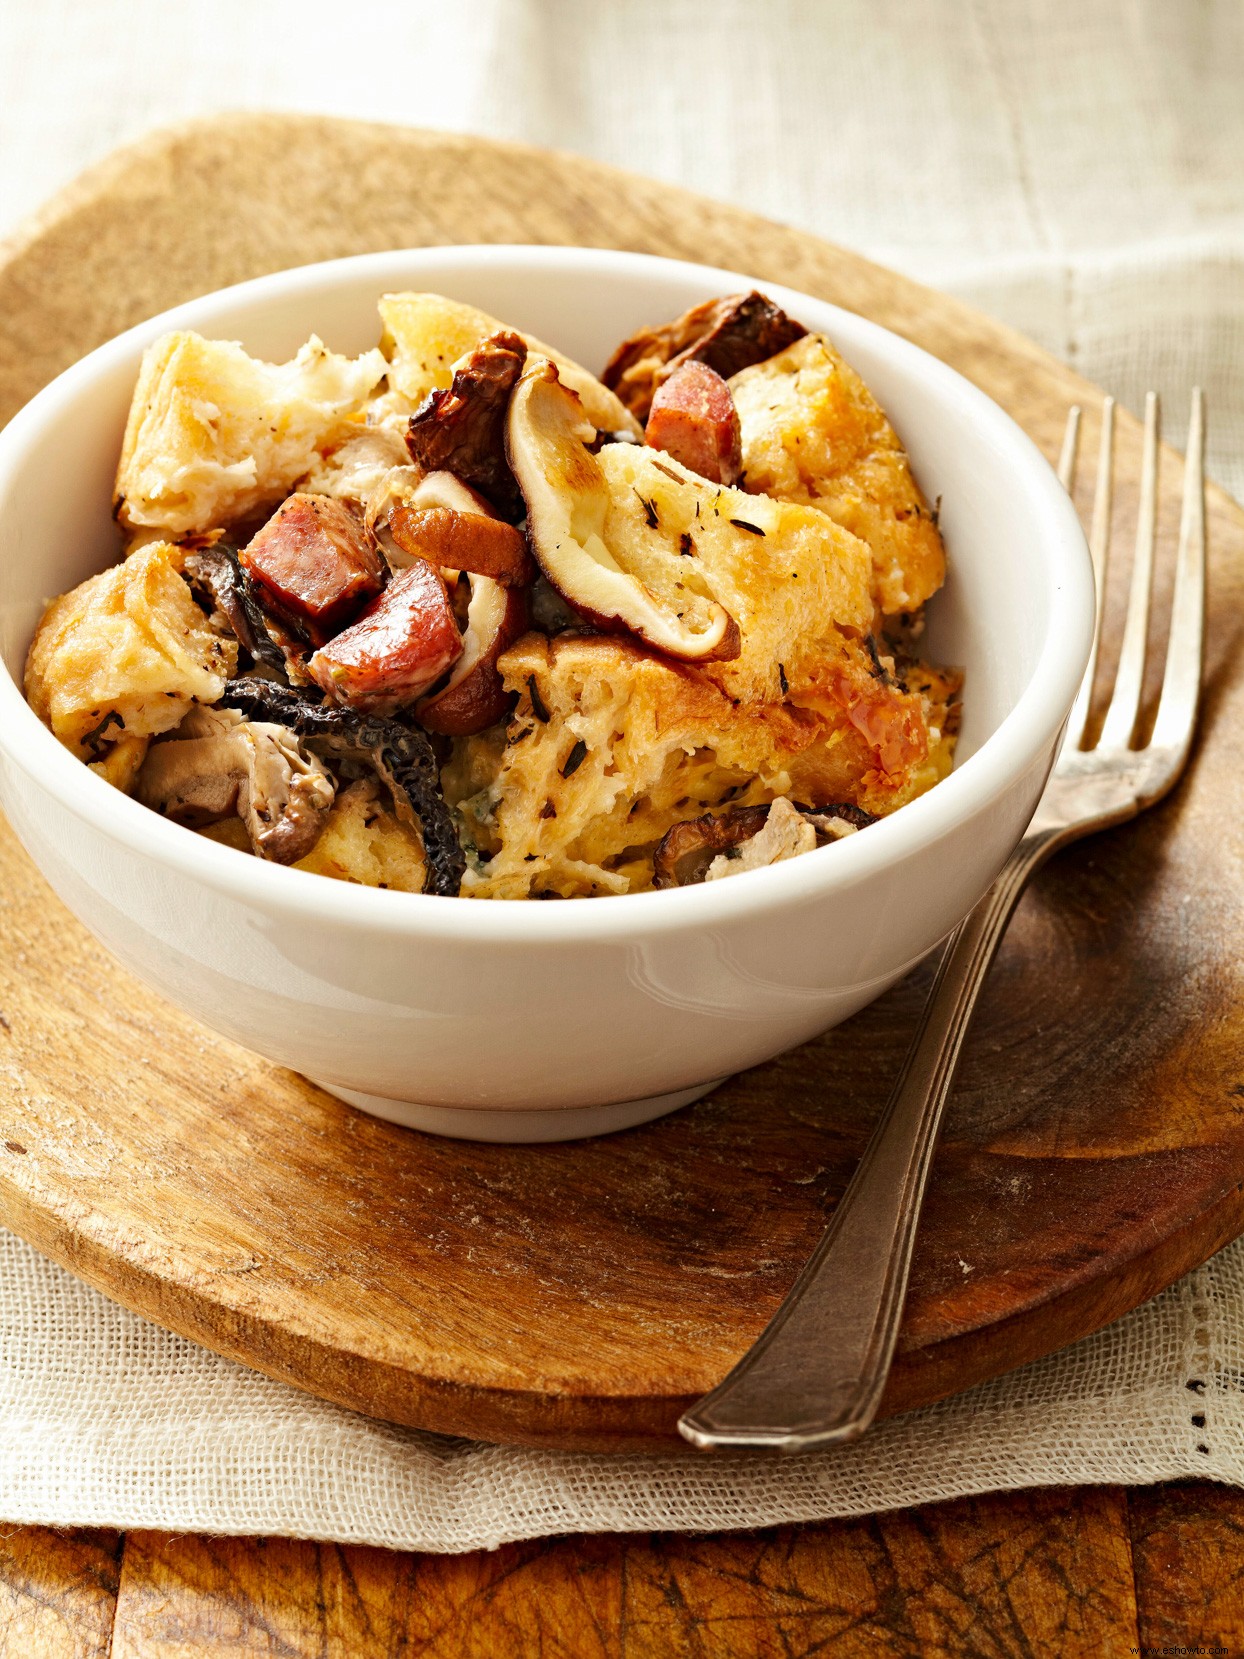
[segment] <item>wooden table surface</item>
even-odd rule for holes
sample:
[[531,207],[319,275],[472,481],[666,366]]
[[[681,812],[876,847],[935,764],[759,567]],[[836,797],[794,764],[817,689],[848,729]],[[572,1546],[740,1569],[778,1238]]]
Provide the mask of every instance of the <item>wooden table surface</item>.
[[1239,1654],[1244,1646],[1244,1493],[1202,1481],[1154,1487],[1056,1488],[962,1500],[862,1519],[715,1536],[643,1534],[547,1539],[458,1556],[423,1555],[274,1539],[220,1539],[159,1533],[7,1527],[0,1541],[0,1655],[12,1659],[176,1659],[193,1654],[222,1654],[234,1659],[527,1659],[642,1659],[910,1655],[981,1659],[1034,1655],[1100,1659],[1146,1651]]

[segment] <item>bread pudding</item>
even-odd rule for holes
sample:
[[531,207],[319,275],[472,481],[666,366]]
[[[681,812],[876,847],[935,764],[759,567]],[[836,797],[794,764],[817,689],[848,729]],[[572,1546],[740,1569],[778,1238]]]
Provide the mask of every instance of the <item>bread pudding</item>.
[[921,659],[922,611],[946,578],[939,526],[886,414],[833,345],[756,292],[719,298],[623,341],[599,377],[550,346],[452,298],[414,292],[382,296],[378,347],[349,359],[312,338],[288,364],[258,362],[238,344],[178,331],[156,341],[144,356],[122,445],[113,506],[123,540],[117,563],[48,605],[28,652],[25,695],[59,740],[110,784],[192,831],[252,856],[364,885],[470,898],[541,899],[618,895],[734,876],[853,836],[939,782],[953,764],[962,675]]

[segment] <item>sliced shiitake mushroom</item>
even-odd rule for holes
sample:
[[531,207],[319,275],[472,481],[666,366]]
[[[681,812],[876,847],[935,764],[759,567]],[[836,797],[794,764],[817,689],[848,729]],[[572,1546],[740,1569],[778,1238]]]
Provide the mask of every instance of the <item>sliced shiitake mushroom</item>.
[[[654,855],[654,886],[663,889],[702,882],[713,860],[720,855],[732,855],[764,829],[771,811],[771,803],[730,809],[717,815],[712,813],[674,825],[661,840]],[[851,803],[836,803],[816,808],[787,803],[816,830],[819,845],[875,823],[877,818]]]
[[561,382],[556,367],[547,359],[533,358],[512,396],[507,427],[507,452],[527,505],[528,541],[545,576],[575,611],[601,629],[628,632],[670,656],[694,662],[731,659],[739,653],[739,628],[723,606],[711,598],[688,593],[682,614],[660,602],[644,583],[621,567],[604,540],[611,499],[604,473],[588,447],[595,433],[576,394]]
[[417,466],[393,468],[373,492],[364,511],[364,526],[381,549],[391,569],[395,572],[407,567],[414,557],[423,557],[422,553],[411,553],[398,544],[390,530],[390,520],[397,509],[445,508],[460,512],[493,516],[492,508],[483,496],[449,472],[442,470],[425,473]]

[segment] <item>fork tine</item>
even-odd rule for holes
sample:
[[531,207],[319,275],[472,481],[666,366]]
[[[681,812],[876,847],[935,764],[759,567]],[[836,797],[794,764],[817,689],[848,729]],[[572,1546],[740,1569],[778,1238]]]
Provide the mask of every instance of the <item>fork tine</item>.
[[1150,391],[1146,396],[1142,468],[1136,540],[1128,606],[1115,683],[1099,741],[1102,748],[1128,748],[1138,719],[1143,680],[1152,590],[1157,514],[1159,411],[1157,395]]
[[1170,631],[1162,690],[1149,748],[1168,752],[1173,773],[1179,772],[1190,747],[1200,693],[1203,663],[1206,571],[1206,542],[1204,488],[1204,401],[1200,387],[1194,389],[1186,455],[1181,523]]
[[1060,482],[1069,495],[1073,492],[1074,486],[1082,417],[1082,408],[1078,405],[1072,405],[1069,411],[1057,471]]
[[1084,676],[1067,725],[1064,748],[1068,752],[1080,747],[1091,702],[1101,632],[1106,572],[1109,549],[1113,478],[1114,398],[1107,395],[1102,406],[1100,445],[1089,543],[1095,579],[1096,611],[1093,640]]

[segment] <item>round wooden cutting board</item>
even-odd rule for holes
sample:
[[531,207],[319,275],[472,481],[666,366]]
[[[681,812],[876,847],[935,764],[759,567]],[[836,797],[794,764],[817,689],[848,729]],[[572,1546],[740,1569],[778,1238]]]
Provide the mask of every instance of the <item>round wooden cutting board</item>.
[[[6,830],[0,840],[0,1220],[124,1305],[271,1375],[382,1418],[490,1440],[605,1449],[669,1447],[680,1409],[721,1378],[770,1317],[823,1227],[887,1092],[928,983],[925,969],[837,1031],[731,1082],[701,1104],[647,1127],[590,1142],[517,1148],[436,1140],[373,1120],[202,1029],[130,980],[58,904]],[[1063,855],[1038,882],[1014,921],[971,1035],[934,1176],[886,1411],[924,1403],[1067,1343],[1130,1309],[1244,1229],[1244,1012],[1241,1008],[1244,788],[1235,735],[1244,730],[1244,513],[1211,490],[1212,616],[1206,722],[1190,777],[1160,810]],[[1086,442],[1095,443],[1100,394],[1027,342],[964,307],[809,236],[602,165],[524,148],[316,117],[227,118],[158,135],[86,175],[0,252],[0,420],[90,347],[144,317],[193,295],[270,270],[364,250],[453,242],[559,242],[631,248],[739,268],[851,307],[914,339],[979,383],[1052,455],[1071,402],[1086,406]],[[1120,432],[1119,546],[1134,520],[1139,434],[1129,417]],[[1164,456],[1163,532],[1178,520],[1178,462]]]

